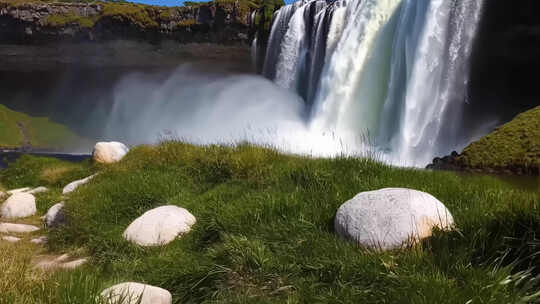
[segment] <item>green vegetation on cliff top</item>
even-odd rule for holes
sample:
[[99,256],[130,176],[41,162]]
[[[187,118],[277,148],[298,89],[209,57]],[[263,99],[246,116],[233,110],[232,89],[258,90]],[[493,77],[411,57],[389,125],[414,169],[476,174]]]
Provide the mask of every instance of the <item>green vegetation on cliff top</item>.
[[[91,256],[91,262],[81,270],[60,273],[38,280],[30,267],[21,266],[13,280],[13,262],[0,264],[0,293],[6,300],[0,303],[35,303],[76,304],[95,303],[95,295],[102,289],[123,281],[137,281],[162,287],[172,292],[174,303],[532,303],[540,301],[538,274],[540,239],[540,194],[513,188],[491,177],[461,177],[451,172],[434,172],[395,168],[369,160],[354,158],[318,159],[280,154],[274,150],[244,145],[233,147],[213,146],[199,147],[177,142],[166,142],[154,147],[146,146],[136,147],[119,163],[108,166],[98,166],[91,163],[70,164],[55,160],[25,156],[0,173],[0,182],[9,188],[47,185],[52,191],[38,196],[38,208],[42,211],[64,199],[71,224],[49,232],[49,247],[56,254],[74,251]],[[359,192],[388,187],[405,187],[426,191],[441,200],[452,212],[459,230],[447,233],[438,232],[416,248],[386,252],[365,251],[351,242],[337,237],[333,227],[334,216],[339,206]],[[121,235],[129,223],[149,209],[168,204],[186,208],[198,218],[190,233],[168,245],[157,248],[139,248],[124,240]],[[61,196],[61,187],[74,180],[97,172],[101,174],[67,198]]]
[[465,149],[459,159],[464,164],[468,167],[477,168],[509,169],[516,168],[521,168],[527,171],[540,171],[540,106],[518,115],[514,120],[498,128],[492,133],[473,143]]
[[0,148],[15,148],[25,146],[29,146],[41,148],[61,149],[66,147],[73,143],[79,142],[80,138],[66,127],[60,124],[55,123],[44,117],[34,117],[18,112],[11,110],[5,106],[0,104]]
[[[163,7],[119,1],[78,1],[65,0],[61,1],[31,0],[0,0],[0,3],[6,3],[16,5],[31,3],[75,2],[84,3],[98,3],[103,6],[103,10],[101,14],[94,16],[81,16],[74,12],[68,12],[60,14],[49,15],[44,21],[48,26],[59,27],[71,24],[77,24],[84,28],[92,28],[101,18],[108,17],[117,18],[122,20],[126,20],[143,28],[155,28],[159,27],[159,22],[169,20],[174,16],[180,14],[183,7]],[[251,11],[257,10],[263,13],[258,15],[257,24],[263,23],[264,28],[269,29],[274,11],[285,4],[283,0],[217,0],[206,2],[188,2],[184,3],[185,7],[197,7],[214,4],[224,7],[229,10],[236,6],[238,15],[242,20],[242,22],[246,22]],[[197,23],[195,19],[186,19],[178,22],[177,26],[182,27],[191,26]],[[260,19],[261,15],[266,16],[264,20]]]

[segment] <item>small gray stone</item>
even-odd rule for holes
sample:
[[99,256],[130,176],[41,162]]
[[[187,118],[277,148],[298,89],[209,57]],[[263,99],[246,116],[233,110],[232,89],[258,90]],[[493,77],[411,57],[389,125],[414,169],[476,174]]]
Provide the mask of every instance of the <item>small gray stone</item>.
[[64,223],[65,223],[65,215],[63,210],[64,206],[64,202],[63,202],[56,204],[49,209],[44,217],[44,220],[47,227],[56,227]]

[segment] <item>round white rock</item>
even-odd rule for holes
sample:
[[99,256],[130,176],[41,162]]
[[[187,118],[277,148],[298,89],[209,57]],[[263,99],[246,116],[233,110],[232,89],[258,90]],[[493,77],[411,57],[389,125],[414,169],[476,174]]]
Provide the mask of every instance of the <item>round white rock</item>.
[[445,205],[428,193],[415,190],[400,188],[388,188],[379,190],[360,193],[345,203],[338,209],[335,219],[335,230],[342,237],[356,241],[360,245],[373,249],[385,250],[398,249],[416,242],[431,235],[434,227],[444,230],[452,229],[454,225],[453,217]]
[[2,205],[0,208],[0,216],[7,218],[22,218],[34,215],[36,212],[36,203],[35,198],[32,194],[24,193],[15,193],[8,198]]
[[144,284],[132,282],[127,282],[125,283],[118,284],[104,290],[101,295],[108,303],[123,304],[168,304],[172,303],[172,296],[170,292],[161,288]]
[[128,147],[122,143],[118,142],[98,142],[95,146],[93,152],[93,158],[96,162],[101,163],[105,163],[105,164],[117,162],[121,160],[129,151]]
[[127,228],[123,234],[124,238],[141,246],[155,246],[168,244],[181,234],[185,234],[191,230],[191,226],[196,223],[196,218],[186,209],[171,205],[156,208],[148,211],[131,223]]

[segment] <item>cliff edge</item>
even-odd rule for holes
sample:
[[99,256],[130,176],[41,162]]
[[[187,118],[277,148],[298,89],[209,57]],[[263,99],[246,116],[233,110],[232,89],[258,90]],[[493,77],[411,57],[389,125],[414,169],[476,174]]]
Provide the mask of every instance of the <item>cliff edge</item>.
[[17,0],[0,0],[0,43],[33,44],[118,40],[137,40],[154,43],[164,40],[172,40],[183,43],[247,44],[249,37],[250,14],[257,4],[243,0],[221,0],[204,3],[190,3],[182,7],[163,7],[121,2],[63,3],[65,2],[28,2]]

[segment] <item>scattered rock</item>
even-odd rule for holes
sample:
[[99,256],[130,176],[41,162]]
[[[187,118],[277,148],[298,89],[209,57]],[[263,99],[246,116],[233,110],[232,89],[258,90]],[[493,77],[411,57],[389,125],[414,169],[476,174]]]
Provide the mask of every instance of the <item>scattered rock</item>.
[[0,216],[7,218],[21,218],[31,216],[36,213],[36,206],[35,197],[31,194],[20,192],[16,192],[9,197],[2,205],[0,208]]
[[95,146],[93,152],[93,158],[95,162],[108,164],[110,163],[114,163],[119,161],[129,152],[129,148],[125,145],[119,142],[98,142]]
[[40,237],[32,239],[30,242],[36,244],[46,244],[48,242],[48,238],[45,236],[40,236]]
[[44,187],[40,186],[42,187],[38,187],[29,191],[27,191],[27,193],[35,195],[36,194],[43,193],[48,191],[48,188]]
[[58,265],[63,269],[74,269],[79,267],[87,263],[89,259],[85,258],[81,258],[69,262],[65,262],[65,263]]
[[127,282],[125,283],[118,284],[104,290],[101,295],[108,303],[129,304],[168,304],[172,303],[172,296],[170,292],[161,288],[144,284],[132,282]]
[[9,236],[3,236],[2,239],[3,240],[5,241],[14,243],[20,241],[21,239],[17,237]]
[[63,195],[68,194],[76,190],[78,187],[87,183],[97,175],[95,173],[94,175],[87,177],[83,179],[72,182],[63,188]]
[[65,215],[63,210],[64,206],[64,202],[63,202],[56,204],[49,209],[44,217],[44,220],[47,227],[56,227],[64,223],[65,223]]
[[48,257],[42,258],[40,262],[36,263],[34,268],[43,270],[43,271],[59,269],[67,269],[71,270],[81,266],[89,260],[86,258],[81,258],[69,261],[71,257],[67,253],[57,257]]
[[455,151],[454,151],[449,155],[445,156],[441,158],[439,157],[435,157],[432,161],[432,163],[426,166],[426,169],[435,170],[463,171],[467,169],[458,161],[460,154]]
[[38,227],[32,225],[20,224],[4,223],[0,223],[0,233],[27,233],[32,232],[40,230],[39,229]]
[[20,188],[7,191],[7,192],[8,195],[12,195],[18,193],[23,193],[28,191],[32,189],[28,187],[24,187],[26,188]]
[[141,246],[151,246],[164,245],[170,243],[177,237],[190,231],[192,225],[196,224],[196,218],[186,209],[171,205],[169,206],[164,206],[153,209],[146,212],[130,224],[123,234],[124,238]]
[[342,205],[337,212],[335,220],[335,230],[341,236],[355,241],[359,244],[368,248],[386,250],[402,248],[419,240],[430,236],[434,227],[446,230],[451,229],[454,224],[453,217],[445,206],[438,200],[430,194],[415,190],[399,188],[388,188],[375,191],[362,192]]

